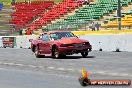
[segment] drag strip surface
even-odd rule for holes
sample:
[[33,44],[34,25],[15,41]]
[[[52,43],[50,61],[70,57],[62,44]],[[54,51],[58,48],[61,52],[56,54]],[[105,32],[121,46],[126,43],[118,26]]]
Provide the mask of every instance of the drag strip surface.
[[[83,67],[87,70],[88,70],[90,78],[93,79],[132,79],[132,63],[131,65],[132,59],[132,53],[130,52],[104,52],[94,51],[90,52],[88,57],[86,58],[82,58],[80,54],[71,56],[66,57],[68,58],[58,59],[53,59],[52,57],[48,56],[47,56],[43,58],[36,58],[32,52],[28,49],[0,49],[0,88],[43,88],[41,87],[48,88],[52,87],[57,88],[79,88],[81,87],[78,82],[78,77],[80,76],[81,68]],[[27,80],[27,84],[25,83],[26,81],[24,80]],[[10,80],[14,79],[14,81]],[[49,84],[51,83],[52,85]]]

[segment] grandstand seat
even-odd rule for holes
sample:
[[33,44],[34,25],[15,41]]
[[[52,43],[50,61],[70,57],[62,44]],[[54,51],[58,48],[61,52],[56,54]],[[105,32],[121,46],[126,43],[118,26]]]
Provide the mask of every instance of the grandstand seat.
[[[121,22],[122,26],[131,26],[132,24],[132,14],[128,15],[125,15],[125,16],[121,18],[122,22],[122,24]],[[117,27],[118,25],[118,19],[114,19],[116,20],[110,21],[107,23],[102,24],[101,26],[104,27]]]
[[[74,29],[74,28],[79,27],[84,23],[91,20],[96,20],[100,19],[103,15],[108,14],[115,10],[117,10],[118,6],[117,2],[119,1],[117,0],[96,0],[96,2],[94,3],[89,4],[91,5],[87,5],[81,8],[80,7],[78,11],[75,11],[77,12],[73,15],[69,16],[62,21],[64,21],[62,25],[61,23],[61,26],[66,27],[69,25],[70,25],[70,27]],[[51,26],[54,25],[58,25],[59,23],[59,21],[50,25],[48,25],[47,24],[46,29],[50,28],[52,29],[56,29],[60,26]],[[132,2],[131,0],[121,0],[121,6],[127,6],[129,2]],[[132,13],[132,12],[130,9],[129,13]],[[109,20],[114,20],[113,18]],[[75,23],[74,25],[72,24]],[[115,25],[114,23],[113,25]]]
[[17,25],[17,29],[23,25],[29,22],[31,19],[39,14],[41,14],[43,11],[44,10],[47,8],[51,7],[53,4],[53,2],[51,1],[34,1],[30,3],[24,2],[15,2],[15,5],[13,9],[17,10],[10,15],[13,17],[10,21],[12,23],[16,24]]
[[[41,15],[43,16],[37,20],[33,21],[32,23],[27,25],[28,26],[33,30],[35,28],[41,27],[42,25],[46,24],[59,17],[63,15],[69,11],[76,8],[77,6],[78,8],[81,4],[82,3],[72,0],[65,0],[62,2],[58,3],[58,4],[53,6],[51,9],[52,10],[49,10]],[[41,20],[41,22],[37,22],[40,21]]]

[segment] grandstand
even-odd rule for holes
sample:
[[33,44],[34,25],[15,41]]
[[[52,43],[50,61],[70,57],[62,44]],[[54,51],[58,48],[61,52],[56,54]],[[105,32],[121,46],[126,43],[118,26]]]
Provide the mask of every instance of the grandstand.
[[59,18],[59,17],[63,16],[69,12],[70,11],[75,9],[80,6],[81,6],[81,3],[79,2],[73,1],[75,0],[66,0],[62,2],[55,5],[49,10],[48,11],[43,13],[41,17],[31,23],[26,26],[29,26],[31,30],[32,28],[32,30],[38,28],[43,26],[41,25],[46,25],[47,24],[52,22],[50,21],[52,21]]
[[[8,30],[12,29],[19,30],[23,29],[24,30],[28,28],[29,28],[34,31],[39,30],[50,30],[63,29],[82,30],[88,30],[91,23],[92,22],[97,22],[101,24],[101,29],[117,29],[118,27],[118,22],[116,14],[117,14],[118,4],[118,0],[91,0],[90,4],[89,5],[85,5],[79,0],[33,0],[16,0],[16,2],[11,2],[13,1],[11,0],[0,0],[0,30]],[[125,28],[129,29],[132,28],[132,0],[121,0],[122,16],[122,27]],[[9,23],[10,21],[10,25]]]
[[24,2],[17,2],[15,3],[15,7],[13,9],[17,10],[10,15],[13,17],[10,21],[12,23],[16,24],[15,30],[16,29],[20,29],[21,28],[30,21],[34,20],[36,16],[38,16],[42,14],[45,9],[50,8],[53,4],[53,2],[51,1],[34,1],[30,3]]
[[[127,28],[127,29],[131,29],[132,28],[132,8],[131,9],[129,9],[129,11],[125,13],[122,13],[122,17],[121,20],[123,21],[121,23],[123,28],[125,29]],[[102,26],[102,28],[105,28],[106,29],[106,28],[117,28],[118,27],[118,19],[115,18],[113,17],[109,21],[106,21],[106,23],[105,22],[101,25]],[[107,19],[106,19],[107,20]]]
[[[66,28],[66,27],[70,26],[71,29],[79,29],[85,25],[86,24],[88,24],[88,22],[93,21],[103,23],[105,20],[104,21],[105,17],[102,17],[106,15],[106,16],[114,12],[116,12],[118,6],[116,5],[118,5],[117,0],[96,0],[95,2],[90,4],[91,5],[83,5],[83,7],[81,7],[72,15],[68,16],[64,19],[63,19],[51,24],[48,24],[45,29],[55,29],[59,28],[60,24],[62,27],[62,28]],[[121,3],[122,8],[125,7],[127,7],[130,3],[131,2],[132,2],[131,0],[122,0]],[[112,15],[111,19],[110,18],[106,18],[108,19],[112,20],[112,19],[116,19],[113,17],[117,15],[116,14],[112,14],[113,16]],[[107,27],[106,25],[105,27]],[[102,27],[103,29],[103,26]]]
[[1,11],[0,9],[0,35],[6,35],[10,33],[10,28],[9,19],[11,19],[10,13],[11,14],[12,13],[11,2],[11,0],[0,0],[1,5],[2,3],[2,9],[0,4]]

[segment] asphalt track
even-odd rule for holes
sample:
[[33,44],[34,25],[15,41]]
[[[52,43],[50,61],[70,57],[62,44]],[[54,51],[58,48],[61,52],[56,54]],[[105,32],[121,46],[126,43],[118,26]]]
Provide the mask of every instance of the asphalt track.
[[[90,52],[88,57],[87,58],[83,58],[78,54],[77,56],[73,55],[74,56],[68,56],[67,58],[59,59],[53,59],[52,57],[48,56],[44,58],[36,58],[32,52],[28,49],[12,49],[6,48],[8,49],[0,49],[0,88],[81,88],[83,87],[79,85],[78,78],[81,74],[81,68],[84,67],[89,73],[89,78],[92,79],[128,79],[132,80],[132,52],[106,52],[94,51]],[[131,88],[132,86],[88,86],[85,88]]]

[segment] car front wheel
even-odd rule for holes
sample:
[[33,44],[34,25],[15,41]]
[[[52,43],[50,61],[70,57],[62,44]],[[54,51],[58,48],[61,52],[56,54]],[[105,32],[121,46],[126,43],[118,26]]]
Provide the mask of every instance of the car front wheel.
[[40,53],[39,52],[38,47],[35,47],[35,53],[34,51],[36,58],[40,58],[42,56],[38,54]]
[[88,56],[88,51],[84,52],[81,52],[82,57],[84,58]]
[[58,48],[57,47],[53,49],[53,57],[57,59],[60,58],[60,54]]

